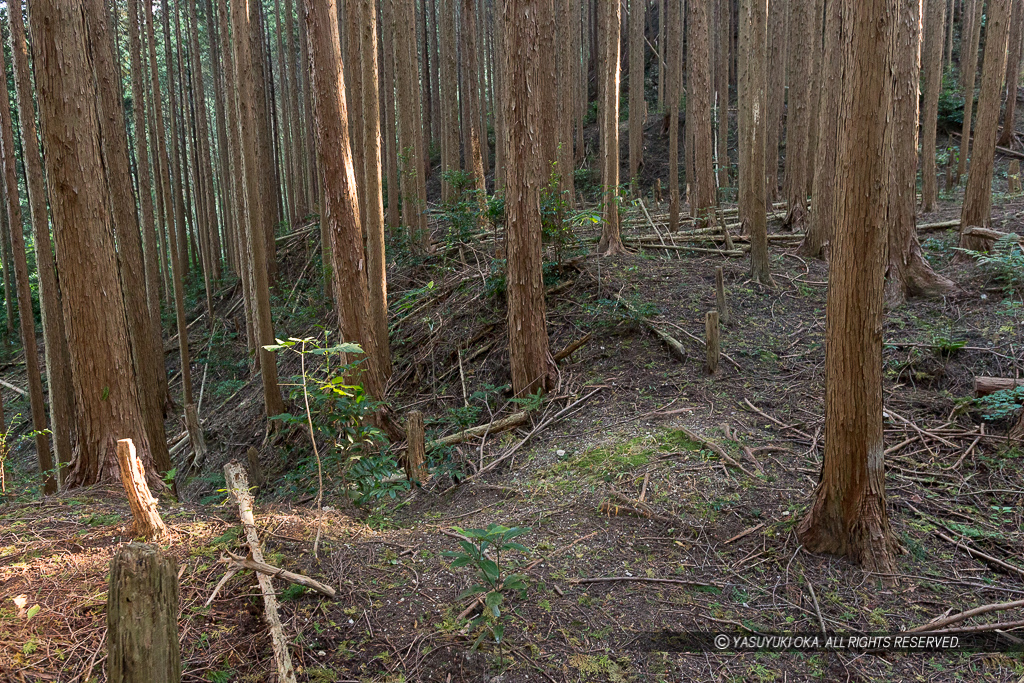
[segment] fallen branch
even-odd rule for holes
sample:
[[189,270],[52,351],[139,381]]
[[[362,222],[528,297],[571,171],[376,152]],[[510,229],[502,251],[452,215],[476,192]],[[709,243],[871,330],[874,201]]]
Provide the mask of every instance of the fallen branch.
[[1015,566],[978,550],[976,550],[940,532],[936,531],[936,535],[946,541],[953,544],[959,548],[961,548],[971,555],[1000,567],[1018,574],[1024,577],[1024,569]]
[[715,453],[724,461],[728,464],[742,471],[752,477],[756,476],[728,454],[722,447],[713,441],[705,437],[699,435],[683,426],[676,426],[675,428],[684,433],[690,440],[702,444]]
[[[975,236],[995,241],[1004,238],[1011,234],[999,231],[993,229],[976,226],[969,226],[962,233],[967,236]],[[1024,237],[1014,234],[1017,238],[1019,244],[1024,248]]]
[[927,632],[969,619],[970,618],[993,612],[1024,607],[1024,600],[1002,603],[995,603],[982,606],[942,619],[936,622],[923,625],[908,630],[906,633]]
[[606,582],[632,582],[663,583],[690,586],[693,587],[720,587],[716,584],[712,584],[685,580],[677,579],[669,579],[646,577],[618,576],[603,577],[578,579],[573,579],[568,582],[575,584],[582,584]]
[[686,362],[686,354],[684,348],[681,343],[658,326],[646,317],[641,315],[637,310],[617,293],[613,293],[613,297],[627,309],[631,313],[636,316],[667,345],[674,356],[682,362]]
[[526,423],[529,418],[528,412],[523,411],[490,423],[465,430],[456,433],[427,443],[426,450],[430,450],[465,442],[477,436],[490,435],[516,427]]
[[[283,683],[297,683],[294,670],[278,613],[278,604],[271,577],[257,571],[256,576],[263,595],[265,607],[264,615],[270,632],[279,681]],[[240,463],[232,461],[224,465],[224,470],[227,487],[237,502],[241,520],[252,557],[259,562],[263,562],[253,512],[253,503],[244,469]]]
[[593,337],[593,333],[589,333],[578,340],[571,343],[553,356],[553,361],[558,362],[569,357],[572,353],[590,341]]
[[459,484],[448,487],[441,495],[446,494],[458,486],[474,480],[493,469],[512,456],[537,433],[567,414],[574,408],[588,399],[605,387],[598,387],[566,407],[553,416],[542,421],[535,427],[517,444],[476,473],[462,480]]
[[24,397],[28,395],[26,391],[4,380],[0,380],[0,386],[2,386],[12,390]]
[[226,551],[227,558],[222,558],[221,562],[234,564],[233,568],[238,567],[255,571],[273,578],[280,578],[288,582],[306,587],[333,599],[337,594],[335,589],[303,575],[284,570],[254,559],[251,551],[245,558]]

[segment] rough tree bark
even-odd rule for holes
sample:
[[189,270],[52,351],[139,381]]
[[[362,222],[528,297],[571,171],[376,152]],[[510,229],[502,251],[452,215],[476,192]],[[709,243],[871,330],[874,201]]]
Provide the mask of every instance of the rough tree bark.
[[231,4],[233,54],[235,74],[235,84],[241,164],[239,171],[244,198],[245,215],[249,219],[242,222],[246,225],[254,314],[254,329],[262,379],[266,415],[270,417],[284,412],[284,404],[278,384],[276,360],[274,354],[263,347],[275,342],[270,310],[266,246],[266,234],[264,202],[272,199],[264,194],[259,171],[260,157],[258,149],[257,108],[261,103],[256,100],[255,73],[261,66],[254,61],[251,45],[251,34],[255,32],[259,5],[255,0],[237,0]]
[[842,47],[845,37],[839,3],[829,1],[825,10],[825,52],[822,60],[820,100],[817,125],[819,129],[817,149],[814,161],[814,196],[804,238],[798,248],[798,255],[810,258],[823,258],[835,222],[837,169],[836,165],[842,89]]
[[[6,195],[6,210],[10,227],[20,330],[24,353],[31,411],[39,471],[44,481],[44,493],[51,494],[57,492],[58,478],[52,474],[53,462],[49,440],[45,402],[40,370],[25,243],[16,165],[12,115],[7,87],[1,87],[0,92],[0,126],[2,130],[0,137],[0,152],[2,156]],[[4,76],[6,86],[6,68],[3,50],[0,48],[0,73]],[[14,9],[20,13],[20,6]]]
[[942,53],[945,24],[946,0],[925,0],[927,13],[924,23],[924,41],[922,53],[922,67],[924,71],[921,140],[922,212],[929,213],[935,210],[938,197],[938,189],[935,151],[938,107],[942,77]]
[[[573,49],[579,28],[574,19],[572,8],[572,0],[557,0],[556,16],[558,35],[558,106],[558,155],[557,166],[561,193],[570,207],[575,206],[574,159],[573,138],[574,111],[576,88],[576,64],[579,60]],[[646,117],[646,104],[641,90],[640,96],[643,107],[642,119]],[[641,121],[640,148],[638,155],[642,160],[642,123]],[[495,116],[496,124],[499,117]]]
[[356,193],[356,177],[351,156],[343,66],[338,33],[337,6],[335,0],[304,0],[304,23],[310,58],[310,83],[314,112],[315,139],[319,164],[323,173],[325,206],[322,220],[326,221],[330,235],[336,309],[342,341],[357,343],[362,346],[367,361],[360,379],[369,394],[376,399],[382,399],[386,380],[384,372],[380,365],[376,334],[369,315],[369,297],[366,269],[363,265],[363,233]]
[[[629,47],[629,178],[635,192],[638,188],[638,176],[643,156],[643,127],[646,116],[646,105],[644,97],[645,80],[644,75],[644,44],[645,10],[648,0],[630,0],[629,19],[630,42]],[[563,60],[559,60],[563,69],[567,67]],[[559,141],[564,144],[564,140],[560,137]],[[561,7],[558,15],[562,15]],[[564,43],[565,38],[559,42]]]
[[505,188],[507,227],[507,269],[508,325],[513,393],[519,397],[552,387],[555,367],[551,356],[546,328],[542,261],[540,196],[543,174],[543,154],[539,137],[541,102],[530,94],[538,91],[541,74],[538,13],[540,0],[502,0],[502,21],[505,45],[519,48],[503,52],[504,90],[501,97],[504,114],[506,152]]
[[[965,104],[963,114],[963,120],[959,150],[959,157],[956,178],[957,184],[967,169],[967,165],[970,148],[971,126],[974,104],[974,94],[978,57],[984,0],[973,0],[966,15],[970,20],[970,30],[965,30],[962,36],[960,60],[962,92]],[[965,46],[964,40],[968,41]]]
[[388,336],[387,278],[385,256],[385,238],[382,189],[380,112],[378,84],[378,44],[376,3],[372,0],[347,0],[351,2],[358,2],[360,14],[358,36],[360,48],[363,90],[362,97],[363,112],[361,130],[364,158],[362,193],[365,210],[362,215],[366,238],[368,295],[369,299],[369,324],[375,338],[376,363],[385,379],[391,376],[391,359]]
[[790,0],[770,0],[769,5],[769,15],[767,96],[766,170],[766,203],[774,203],[780,199],[779,186],[779,144],[785,98],[785,69],[787,53],[787,7]]
[[466,167],[473,181],[474,188],[477,192],[477,201],[482,218],[486,204],[486,184],[481,139],[486,140],[486,130],[481,128],[481,101],[478,87],[479,73],[477,42],[477,13],[475,7],[475,0],[462,0],[461,15],[462,58],[465,87],[461,93],[466,103],[467,120],[463,123],[467,129]]
[[[892,124],[887,128],[888,145],[893,154],[889,169],[888,220],[888,268],[885,292],[889,304],[900,304],[908,296],[940,296],[956,289],[953,282],[935,272],[922,253],[916,230],[917,131],[918,127],[920,67],[919,60],[921,0],[895,0],[899,8],[896,27],[892,81]],[[930,0],[941,5],[944,0]]]
[[68,337],[77,410],[78,448],[68,481],[71,486],[118,481],[116,440],[130,437],[137,443],[139,456],[160,487],[148,442],[130,349],[125,303],[119,281],[109,194],[102,162],[97,94],[90,62],[81,56],[89,54],[85,12],[60,0],[33,0],[29,16],[34,46],[35,72],[48,183],[57,247],[57,263],[64,288],[62,301]]
[[[729,89],[730,41],[733,29],[732,22],[732,0],[715,0],[717,24],[717,33],[715,62],[715,75],[717,126],[717,150],[718,176],[717,180],[719,188],[729,186],[729,172],[730,166],[728,153]],[[764,44],[758,51],[763,51],[767,44],[767,34],[761,38]],[[764,103],[762,103],[760,118],[764,118]],[[737,86],[739,78],[739,70],[743,66],[738,64],[737,77]]]
[[164,358],[162,340],[149,313],[146,297],[143,251],[129,162],[127,132],[124,115],[120,68],[115,58],[107,8],[104,0],[87,0],[85,8],[87,36],[96,80],[101,154],[108,189],[123,299],[127,314],[127,329],[144,424],[147,432],[149,450],[158,473],[167,472],[172,466],[166,444],[163,409],[165,400],[158,368],[163,366]]
[[797,528],[800,540],[809,551],[849,556],[871,572],[893,572],[895,547],[885,507],[882,369],[882,330],[886,227],[887,170],[891,155],[886,146],[887,116],[878,115],[891,109],[892,91],[891,76],[894,22],[899,9],[895,0],[840,0],[844,39],[841,45],[843,74],[842,101],[849,114],[840,125],[837,186],[837,220],[833,236],[826,319],[826,343],[825,450],[821,477],[812,506]]
[[[1005,72],[1010,0],[989,0],[986,15],[986,45],[978,107],[978,114],[971,167],[965,192],[961,218],[961,233],[960,246],[967,249],[986,250],[992,242],[980,236],[963,234],[968,227],[989,227],[991,217],[992,183],[994,171],[994,160],[1003,76]],[[970,131],[965,125],[963,141]]]
[[1013,4],[1011,15],[1008,56],[1006,69],[1003,124],[1000,136],[997,142],[998,146],[1012,147],[1015,130],[1015,114],[1022,50],[1022,40],[1024,40],[1024,3],[1020,0],[1012,0]]
[[459,131],[456,33],[455,28],[455,0],[439,0],[440,4],[439,58],[440,66],[439,92],[441,117],[439,135],[441,140],[442,160],[442,199],[449,202],[452,198],[452,185],[443,175],[460,169],[460,154]]
[[132,543],[118,551],[111,563],[107,600],[107,667],[110,683],[130,683],[141,679],[155,683],[178,683],[181,677],[180,654],[177,617],[179,608],[178,567],[174,557],[160,552],[156,546]]
[[602,134],[602,167],[603,221],[602,232],[597,251],[605,257],[625,253],[620,234],[619,213],[619,132],[620,54],[621,6],[619,2],[602,3],[603,15],[601,44],[603,53],[601,76],[603,84],[603,97],[600,110]]
[[679,230],[680,216],[680,195],[678,162],[679,152],[679,103],[681,87],[681,73],[680,69],[682,30],[681,25],[682,20],[681,5],[677,0],[666,0],[667,42],[666,48],[667,72],[667,92],[669,111],[669,137],[668,166],[670,199],[669,214],[669,230],[675,232]]
[[710,65],[708,0],[689,0],[688,31],[689,54],[691,59],[687,66],[688,101],[691,105],[692,120],[687,120],[688,139],[692,141],[694,176],[690,181],[692,209],[698,229],[713,220],[717,192],[714,172],[711,109],[711,99],[712,87]]
[[413,253],[424,254],[431,250],[431,238],[427,224],[426,193],[424,171],[424,154],[417,73],[415,17],[415,0],[382,0],[392,5],[394,24],[394,32],[388,42],[393,46],[397,91],[399,152],[402,195],[403,221],[408,232],[408,240]]
[[739,18],[739,53],[743,56],[738,65],[738,80],[740,175],[739,182],[740,220],[744,224],[743,233],[751,236],[751,279],[764,285],[772,285],[768,253],[765,187],[765,146],[767,123],[765,115],[767,50],[766,45],[768,0],[741,0]]
[[812,93],[811,75],[812,63],[811,59],[814,7],[814,0],[790,0],[788,47],[789,72],[788,97],[788,118],[786,130],[786,141],[785,188],[788,210],[784,223],[790,229],[799,231],[804,229],[807,215],[807,204],[808,146],[810,130],[810,100]]
[[[45,353],[45,360],[50,408],[50,425],[57,462],[64,465],[72,461],[71,435],[74,425],[72,384],[69,353],[59,287],[56,274],[47,209],[47,197],[36,127],[31,68],[29,64],[24,22],[20,11],[10,13],[10,31],[13,68],[18,107],[22,148],[36,260]],[[63,467],[58,473],[58,483],[62,483],[64,472]]]

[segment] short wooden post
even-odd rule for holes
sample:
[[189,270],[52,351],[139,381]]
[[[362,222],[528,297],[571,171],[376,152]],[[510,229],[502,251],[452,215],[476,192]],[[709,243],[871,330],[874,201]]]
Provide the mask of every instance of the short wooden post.
[[954,169],[953,154],[951,153],[947,153],[947,160],[945,168],[945,193],[951,193],[956,183]]
[[656,203],[660,204],[662,201],[662,189],[661,182],[660,178],[655,180],[654,187],[654,199]]
[[726,297],[724,282],[724,274],[723,267],[719,266],[716,269],[716,300],[720,323],[727,326],[730,322],[730,313],[728,301]]
[[719,316],[717,311],[709,311],[706,315],[706,371],[710,374],[715,374],[718,368],[720,351],[719,320]]
[[142,463],[136,454],[135,447],[131,439],[122,439],[117,442],[116,450],[122,483],[127,495],[134,519],[133,534],[151,540],[165,535],[167,530],[157,510],[157,500],[151,495]]
[[118,551],[111,563],[107,603],[107,632],[106,639],[108,676],[110,683],[179,683],[181,672],[177,618],[179,597],[176,560],[151,545],[132,543]]
[[1020,167],[1020,160],[1012,160],[1009,164],[1007,173],[1008,189],[1008,194],[1016,194],[1021,192]]
[[428,474],[425,464],[425,448],[424,421],[422,412],[414,410],[409,412],[406,422],[406,437],[407,445],[404,463],[404,468],[410,482],[422,482],[426,481]]

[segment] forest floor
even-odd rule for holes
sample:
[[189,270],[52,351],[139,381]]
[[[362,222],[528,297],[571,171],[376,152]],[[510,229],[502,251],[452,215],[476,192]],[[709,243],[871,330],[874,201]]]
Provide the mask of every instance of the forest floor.
[[[804,552],[794,532],[818,481],[823,445],[825,263],[799,259],[784,238],[771,244],[775,290],[747,281],[748,259],[687,250],[637,249],[617,258],[589,257],[596,228],[579,228],[562,266],[548,269],[547,321],[553,353],[590,334],[591,338],[559,364],[558,388],[537,406],[509,403],[504,300],[489,238],[462,243],[436,222],[437,254],[423,261],[398,263],[390,274],[394,371],[390,403],[399,419],[411,408],[425,411],[430,439],[532,407],[527,425],[429,453],[435,474],[423,487],[372,501],[356,506],[337,468],[328,467],[323,513],[315,508],[316,479],[306,431],[283,429],[267,439],[258,374],[251,379],[237,292],[222,291],[217,337],[199,323],[191,329],[195,382],[204,384],[202,417],[210,452],[200,471],[178,476],[179,501],[163,494],[161,509],[172,535],[164,545],[180,564],[183,681],[274,681],[272,653],[253,574],[239,573],[205,606],[225,572],[220,553],[244,547],[236,510],[225,492],[222,465],[255,447],[270,481],[257,495],[256,519],[268,562],[333,585],[340,594],[334,602],[275,580],[300,681],[356,681],[1024,681],[1024,662],[1019,654],[777,653],[645,653],[635,639],[640,632],[674,631],[870,633],[904,631],[946,614],[1024,597],[1024,450],[1006,441],[1007,420],[986,423],[972,398],[975,375],[1019,376],[1024,368],[1024,305],[974,262],[954,260],[955,229],[921,234],[926,256],[962,290],[942,301],[913,300],[887,311],[884,335],[886,478],[889,520],[902,548],[895,577],[868,576],[847,560]],[[25,445],[7,461],[7,492],[0,507],[0,681],[104,681],[106,573],[111,556],[129,537],[131,515],[119,487],[97,487],[39,499]],[[442,552],[459,550],[459,531],[493,523],[530,529],[517,539],[531,551],[506,558],[527,573],[527,594],[506,596],[505,646],[471,649],[478,632],[465,622],[474,598],[459,597],[475,580],[469,567],[455,567]],[[315,231],[298,231],[278,241],[281,272],[273,311],[280,337],[322,334],[334,326],[317,281]],[[733,318],[722,330],[723,359],[716,376],[704,374],[704,313],[715,308],[714,267],[722,265]],[[1024,198],[997,196],[993,227],[1012,230],[1024,209]],[[958,196],[950,196],[919,224],[958,218]],[[1024,619],[1019,608],[964,621],[959,627]],[[680,341],[688,356],[682,362],[653,334],[648,321]],[[624,236],[650,233],[643,214],[631,208]],[[281,358],[281,378],[299,374],[297,356]],[[12,355],[2,369],[12,383],[24,384]],[[979,559],[966,548],[1001,559],[1017,570]],[[28,414],[24,402],[8,401],[7,414]],[[167,433],[172,444],[183,427],[170,419]],[[462,480],[503,457],[498,466],[466,482]],[[175,458],[184,473],[187,447]]]

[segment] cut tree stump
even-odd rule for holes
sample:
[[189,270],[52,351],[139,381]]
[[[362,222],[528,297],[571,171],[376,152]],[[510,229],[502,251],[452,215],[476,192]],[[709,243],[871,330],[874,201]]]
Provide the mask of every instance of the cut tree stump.
[[717,311],[709,311],[706,315],[706,369],[707,373],[712,375],[716,373],[718,368],[720,355],[720,344],[719,315]]
[[1009,163],[1007,174],[1007,189],[1009,194],[1016,194],[1021,192],[1020,165],[1020,161],[1015,159]]
[[406,436],[407,446],[403,462],[404,468],[409,482],[425,482],[429,476],[425,463],[424,419],[421,411],[414,410],[409,412],[406,423]]
[[979,376],[974,378],[974,384],[975,396],[980,397],[985,396],[1000,391],[1011,390],[1017,387],[1024,386],[1024,379]]
[[107,632],[106,639],[108,676],[110,683],[178,683],[181,678],[178,626],[178,568],[174,557],[159,552],[153,545],[132,543],[118,551],[111,563],[107,601]]
[[265,482],[265,478],[259,458],[259,453],[255,447],[249,447],[247,451],[247,459],[248,469],[251,476],[253,485],[257,487],[262,487]]
[[193,450],[193,458],[191,464],[191,469],[199,469],[203,462],[207,453],[207,448],[201,427],[197,411],[194,404],[187,404],[185,407],[185,422],[190,444]]
[[[265,608],[264,615],[270,632],[279,683],[297,683],[289,651],[278,612],[278,602],[273,587],[271,577],[257,571],[257,580],[263,595]],[[260,563],[264,562],[255,525],[252,497],[249,492],[249,485],[244,467],[235,460],[224,465],[226,485],[237,502],[239,513],[252,559]]]
[[135,447],[131,439],[122,439],[117,442],[116,451],[122,483],[127,495],[134,519],[133,535],[144,537],[148,540],[163,537],[168,531],[157,510],[157,501],[150,491],[143,466],[135,451]]

